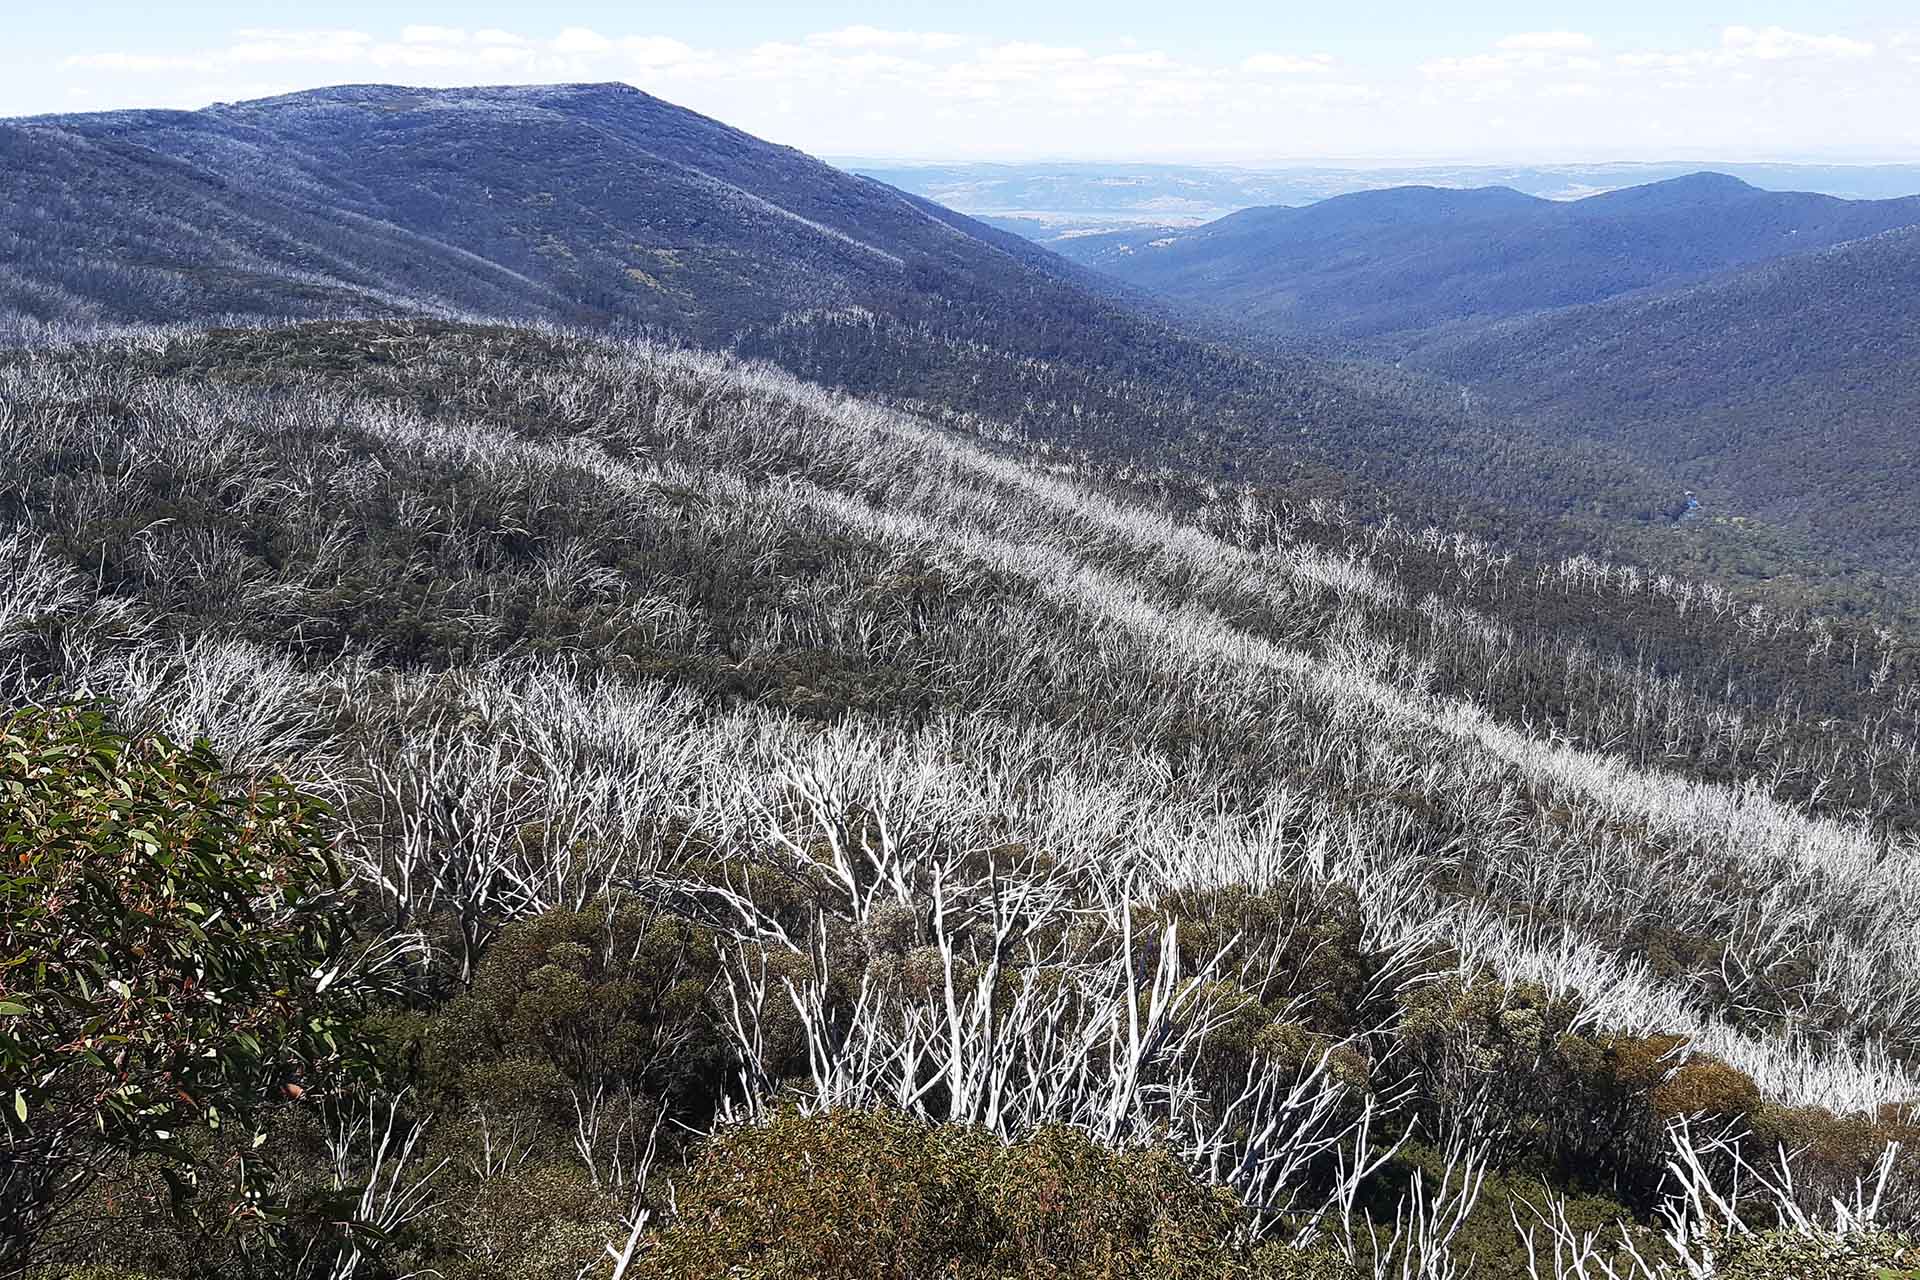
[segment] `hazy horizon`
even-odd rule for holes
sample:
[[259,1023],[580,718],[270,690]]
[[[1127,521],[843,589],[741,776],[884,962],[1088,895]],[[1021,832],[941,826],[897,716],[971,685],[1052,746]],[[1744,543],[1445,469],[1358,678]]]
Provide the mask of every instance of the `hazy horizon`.
[[[1597,152],[1484,154],[1461,152],[1354,154],[1278,154],[1270,156],[1221,157],[1204,153],[1147,157],[1107,153],[1039,153],[1015,156],[971,156],[964,153],[812,152],[818,159],[839,167],[878,165],[909,167],[983,167],[1032,168],[1052,165],[1111,168],[1166,169],[1193,168],[1253,172],[1318,169],[1359,171],[1452,166],[1477,169],[1532,168],[1665,167],[1679,165],[1777,166],[1858,169],[1920,167],[1920,145],[1899,153],[1862,153],[1839,150],[1740,154],[1719,150],[1605,154]],[[337,89],[373,87],[424,91],[551,86],[599,83],[624,84],[694,111],[698,109],[634,81],[617,79],[605,81],[475,81],[456,85],[395,80],[341,80],[241,98],[211,99],[195,106],[143,103],[0,114],[0,121],[15,123],[49,118],[147,109],[196,111]]]
[[1357,172],[1411,168],[1453,167],[1479,169],[1536,168],[1662,167],[1693,164],[1709,170],[1716,164],[1740,167],[1795,167],[1852,169],[1920,168],[1920,149],[1900,156],[1874,159],[1825,157],[1814,154],[1760,155],[1756,156],[1653,154],[1624,157],[1524,154],[1508,156],[1474,156],[1461,154],[1350,156],[1292,156],[1231,160],[1201,158],[1129,159],[1098,155],[1042,155],[1021,159],[978,159],[953,155],[817,154],[817,158],[836,166],[883,165],[906,167],[1005,167],[1009,169],[1072,166],[1114,169],[1197,169],[1256,172],[1320,169]]
[[0,68],[0,117],[147,107],[190,109],[344,83],[402,83],[424,87],[620,80],[768,139],[820,155],[913,163],[1026,162],[1292,164],[1704,162],[1870,164],[1920,161],[1920,19],[1884,0],[1813,4],[1748,0],[1737,10],[1630,0],[1563,26],[1515,0],[1473,0],[1439,15],[1405,2],[1289,14],[1237,0],[1180,8],[1131,3],[885,5],[858,0],[698,5],[677,0],[636,12],[599,0],[552,5],[418,3],[398,9],[355,0],[303,5],[215,0],[183,10],[108,3],[43,6],[14,18]]

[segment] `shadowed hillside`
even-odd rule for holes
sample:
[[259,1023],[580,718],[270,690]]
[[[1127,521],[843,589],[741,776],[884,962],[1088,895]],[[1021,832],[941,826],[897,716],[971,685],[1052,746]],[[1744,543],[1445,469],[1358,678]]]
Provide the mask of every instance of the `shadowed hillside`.
[[1500,402],[1568,430],[1585,432],[1680,469],[1690,483],[1764,519],[1797,522],[1861,559],[1913,569],[1920,559],[1920,319],[1920,230],[1911,228],[1749,269],[1685,290],[1573,308],[1493,326],[1440,332],[1412,355],[1413,363],[1484,387]]
[[[1363,377],[1371,359],[1391,358],[1430,407],[1456,400],[1463,419],[1498,422],[1505,437],[1546,441],[1535,476],[1576,491],[1598,456],[1692,497],[1655,501],[1652,520],[1708,528],[1719,547],[1710,557],[1736,578],[1772,580],[1796,564],[1824,563],[1827,582],[1852,581],[1883,602],[1920,567],[1920,532],[1910,500],[1916,412],[1914,238],[1920,198],[1865,202],[1758,190],[1725,175],[1700,174],[1558,204],[1507,190],[1398,189],[1337,198],[1299,209],[1250,210],[1194,231],[1090,237],[1061,246],[1078,257],[1207,315],[1236,318],[1250,342],[1348,352]],[[1648,506],[1627,505],[1646,523]]]

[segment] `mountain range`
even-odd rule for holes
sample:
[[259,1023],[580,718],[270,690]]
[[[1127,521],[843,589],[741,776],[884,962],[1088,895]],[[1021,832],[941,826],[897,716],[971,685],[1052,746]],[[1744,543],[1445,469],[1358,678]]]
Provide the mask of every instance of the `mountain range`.
[[839,167],[878,179],[1055,248],[1087,232],[1122,230],[1134,225],[1191,226],[1251,207],[1306,204],[1356,192],[1410,186],[1469,188],[1503,186],[1548,199],[1563,200],[1690,175],[1704,169],[1734,176],[1768,190],[1817,192],[1854,199],[1884,199],[1920,193],[1920,165],[1721,162],[1633,162],[1502,165],[1468,163],[1216,165],[1094,162],[909,163],[879,159],[834,158]]
[[[1481,534],[1522,531],[1539,545],[1575,550],[1607,535],[1570,524],[1599,493],[1610,510],[1651,511],[1675,501],[1683,486],[1604,450],[1566,464],[1556,442],[1496,423],[1464,424],[1456,406],[1406,394],[1390,370],[1358,372],[1300,356],[1241,351],[1204,326],[1170,323],[1168,305],[1027,241],[618,84],[432,91],[382,86],[343,87],[191,112],[134,111],[0,123],[0,324],[26,337],[93,325],[345,315],[469,317],[654,332],[767,358],[815,381],[986,416],[1064,447],[1209,472],[1458,523]],[[1487,454],[1515,460],[1489,472]]]
[[1569,201],[1548,201],[1504,187],[1468,189],[1409,187],[1344,195],[1302,207],[1253,208],[1192,229],[1161,228],[1076,238],[1055,246],[1065,255],[1183,303],[1230,312],[1255,329],[1381,341],[1387,350],[1395,336],[1460,321],[1492,319],[1596,301],[1637,290],[1690,283],[1729,268],[1810,251],[1920,222],[1920,196],[1880,201],[1851,201],[1811,194],[1762,191],[1727,175],[1701,173]]
[[1727,175],[1703,173],[1565,202],[1548,202],[1505,188],[1462,190],[1415,187],[1342,196],[1304,207],[1246,210],[1198,228],[1119,232],[1073,239],[1058,246],[1079,260],[1280,347],[1343,353],[1437,376],[1486,413],[1525,420],[1546,437],[1615,447],[1692,491],[1711,517],[1797,533],[1864,571],[1910,575],[1920,563],[1920,508],[1902,498],[1920,481],[1912,425],[1920,411],[1920,293],[1920,198],[1853,201],[1815,194],[1762,191]]
[[[1501,188],[1406,187],[1346,194],[1301,208],[1253,208],[1202,226],[1075,237],[1047,248],[618,84],[461,90],[349,86],[190,112],[133,111],[0,122],[0,325],[26,337],[93,325],[337,315],[470,317],[664,333],[773,360],[811,380],[991,418],[1062,447],[1313,493],[1557,551],[1589,550],[1846,598],[1866,573],[1882,596],[1913,568],[1904,505],[1884,498],[1906,480],[1904,454],[1876,451],[1906,408],[1899,392],[1850,398],[1843,383],[1905,387],[1904,374],[1862,378],[1860,361],[1905,359],[1877,311],[1802,324],[1799,305],[1768,311],[1769,341],[1802,353],[1786,389],[1782,364],[1729,381],[1723,324],[1711,290],[1661,309],[1660,363],[1644,352],[1646,328],[1628,303],[1920,220],[1920,197],[1870,202],[1761,190],[1724,175],[1699,174],[1562,202]],[[1810,400],[1859,417],[1816,484],[1769,462],[1788,442],[1823,437],[1780,408]],[[1888,338],[1878,346],[1827,342],[1855,321]],[[1570,312],[1536,335],[1522,321],[1615,300],[1620,308]],[[1875,251],[1882,271],[1901,253],[1893,241]],[[1897,289],[1874,296],[1907,315]],[[1819,271],[1792,287],[1818,296]],[[1634,371],[1667,370],[1651,387]]]
[[1907,227],[1812,253],[1784,257],[1678,289],[1649,291],[1490,324],[1435,332],[1409,354],[1410,362],[1481,389],[1492,404],[1629,448],[1637,456],[1676,465],[1698,488],[1729,496],[1741,511],[1761,519],[1808,528],[1830,545],[1846,547],[1865,561],[1912,570],[1920,564],[1920,507],[1911,500],[1920,483],[1920,227]]

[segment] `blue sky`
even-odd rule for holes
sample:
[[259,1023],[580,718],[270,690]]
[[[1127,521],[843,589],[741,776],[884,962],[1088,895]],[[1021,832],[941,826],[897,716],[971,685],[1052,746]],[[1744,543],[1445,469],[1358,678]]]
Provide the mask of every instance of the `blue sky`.
[[589,79],[623,80],[761,135],[823,155],[932,159],[1076,159],[1258,162],[1322,158],[1505,160],[1643,159],[1920,159],[1920,10],[1912,1],[1620,0],[1571,6],[1496,0],[1437,3],[1245,0],[910,3],[462,3],[262,0],[131,4],[76,1],[9,13],[0,61],[0,116],[137,106],[190,107],[335,83],[375,81],[440,85]]

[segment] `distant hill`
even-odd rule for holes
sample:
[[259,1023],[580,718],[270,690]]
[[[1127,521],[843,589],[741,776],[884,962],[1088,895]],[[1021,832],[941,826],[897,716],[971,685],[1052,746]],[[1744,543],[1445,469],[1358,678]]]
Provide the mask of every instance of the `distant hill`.
[[768,321],[795,307],[881,302],[932,277],[995,297],[1052,283],[1083,290],[1090,280],[1027,242],[618,84],[436,91],[377,86],[341,87],[190,112],[142,111],[37,118],[0,124],[0,229],[7,245],[0,304],[39,320],[167,321],[222,311],[301,315],[356,304],[375,311],[422,310],[595,323],[616,320],[668,326],[698,338],[722,338],[744,323]]
[[[1591,446],[1697,492],[1696,508],[1664,507],[1666,518],[1736,530],[1784,530],[1859,574],[1912,576],[1920,558],[1920,348],[1920,199],[1849,201],[1821,195],[1761,191],[1731,176],[1703,173],[1558,204],[1508,189],[1405,188],[1339,197],[1304,208],[1248,210],[1192,231],[1166,228],[1072,238],[1056,248],[1188,307],[1241,325],[1251,337],[1390,358],[1407,372],[1437,375],[1478,412],[1561,447],[1545,475],[1590,474],[1573,452]],[[1739,576],[1769,577],[1780,557],[1761,550],[1733,553]]]
[[[351,85],[193,111],[134,111],[43,117],[0,124],[0,338],[124,323],[237,322],[346,315],[479,318],[666,333],[702,346],[730,347],[800,365],[810,377],[876,394],[924,397],[950,344],[994,361],[991,372],[943,389],[961,409],[1000,413],[1032,403],[1033,360],[1072,366],[1074,381],[1107,388],[1153,387],[1155,396],[1244,419],[1376,420],[1360,437],[1403,437],[1405,411],[1351,391],[1303,363],[1266,367],[1169,329],[1125,289],[1020,238],[616,83],[439,90]],[[1124,424],[1046,410],[1051,434],[1116,450],[1155,448],[1189,424],[1134,412]],[[875,359],[875,340],[839,341],[876,323],[901,338],[903,353]]]
[[1358,193],[1299,208],[1251,209],[1189,231],[1169,228],[1073,238],[1054,245],[1061,253],[1184,305],[1225,314],[1262,333],[1377,341],[1459,321],[1497,319],[1698,281],[1714,273],[1920,223],[1920,197],[1855,202],[1819,195],[1762,191],[1725,175],[1702,173],[1567,202],[1548,201],[1503,188],[1467,190],[1415,187]]
[[1803,523],[1834,544],[1920,568],[1920,355],[1920,226],[1724,274],[1705,284],[1651,296],[1635,296],[1437,335],[1411,357],[1415,364],[1483,388],[1505,406],[1628,448],[1637,456],[1681,468],[1700,488],[1717,487],[1753,514]]
[[[1407,436],[1406,408],[1382,403],[1299,361],[1264,365],[1168,327],[1134,292],[1018,237],[619,84],[435,89],[351,85],[193,111],[134,111],[43,117],[0,124],[0,338],[102,324],[273,320],[347,314],[544,321],[588,329],[649,329],[704,346],[731,347],[801,366],[809,377],[875,394],[924,396],[949,348],[993,356],[994,372],[942,390],[975,412],[1054,402],[1026,385],[1035,375],[1111,388],[1151,387],[1155,396],[1257,433],[1258,419],[1352,425],[1361,439]],[[1159,413],[1118,423],[1046,412],[1056,434],[1111,449],[1155,445],[1189,426]],[[878,339],[841,340],[880,324],[911,350],[875,359]]]

